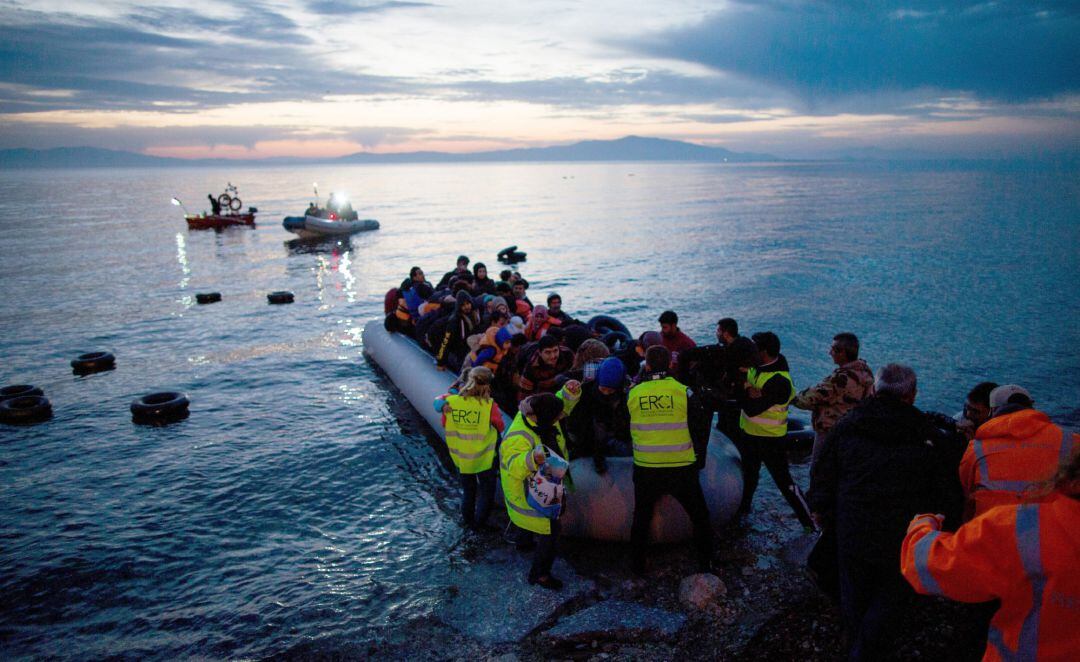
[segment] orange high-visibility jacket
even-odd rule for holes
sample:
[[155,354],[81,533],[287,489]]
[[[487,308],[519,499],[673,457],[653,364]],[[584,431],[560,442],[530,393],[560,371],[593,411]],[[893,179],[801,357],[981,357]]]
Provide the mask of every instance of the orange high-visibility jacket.
[[967,448],[960,465],[960,480],[968,499],[968,515],[977,516],[997,505],[1014,505],[1022,502],[1024,493],[1052,477],[1060,465],[1068,459],[1075,448],[1080,447],[1080,437],[1064,431],[1052,422],[1046,414],[1033,409],[1026,409],[992,418],[978,428],[976,435]]
[[902,547],[901,570],[908,582],[921,594],[944,596],[961,602],[981,602],[999,598],[1002,604],[991,622],[983,661],[1037,660],[1042,661],[1076,661],[1080,646],[1080,501],[1057,491],[1045,501],[995,508],[962,526],[956,533],[938,532],[935,519],[919,515],[912,521]]

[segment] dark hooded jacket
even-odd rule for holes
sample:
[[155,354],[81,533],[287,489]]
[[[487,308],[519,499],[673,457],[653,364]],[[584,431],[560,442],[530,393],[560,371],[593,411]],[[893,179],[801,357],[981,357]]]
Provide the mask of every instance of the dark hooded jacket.
[[475,306],[469,314],[464,313],[462,309],[464,303],[473,301],[467,292],[459,292],[456,298],[454,310],[446,322],[441,341],[438,346],[434,346],[437,365],[452,368],[456,371],[460,366],[461,362],[470,352],[466,339],[474,333],[478,322]]
[[811,510],[835,525],[840,554],[852,556],[898,571],[901,546],[908,524],[915,514],[948,512],[957,476],[949,476],[943,453],[936,444],[939,433],[928,417],[915,407],[890,394],[880,394],[863,401],[838,421],[825,438],[820,458],[813,466],[811,484],[807,497]]

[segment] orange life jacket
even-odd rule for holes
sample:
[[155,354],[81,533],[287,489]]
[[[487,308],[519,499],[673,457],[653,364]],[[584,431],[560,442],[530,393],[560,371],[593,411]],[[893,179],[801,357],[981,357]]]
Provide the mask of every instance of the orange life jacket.
[[1052,422],[1046,414],[1033,409],[1025,409],[992,418],[978,428],[975,437],[969,444],[960,464],[960,479],[968,499],[968,513],[975,517],[998,505],[1014,505],[1022,501],[1026,493],[1051,477],[1060,465],[1071,456],[1072,451],[1080,445],[1080,437],[1064,431]]
[[495,339],[496,335],[501,328],[493,326],[488,328],[474,350],[469,355],[469,364],[475,367],[478,353],[483,349],[487,347],[493,348],[496,351],[492,358],[480,364],[495,372],[506,352],[499,346]]
[[901,571],[910,584],[922,594],[943,596],[963,602],[981,602],[1000,598],[1001,605],[991,622],[983,661],[1037,660],[1052,661],[1076,660],[1080,645],[1080,520],[1080,501],[1057,491],[1044,501],[993,508],[961,527],[956,533],[939,532],[932,519],[921,515],[912,522],[902,546]]

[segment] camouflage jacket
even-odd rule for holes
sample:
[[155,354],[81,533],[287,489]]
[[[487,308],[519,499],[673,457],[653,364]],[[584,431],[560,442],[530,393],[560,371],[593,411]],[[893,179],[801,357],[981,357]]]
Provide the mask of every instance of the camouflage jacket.
[[872,371],[864,360],[856,359],[837,368],[828,376],[816,385],[799,392],[791,403],[792,406],[802,409],[812,410],[812,424],[816,434],[823,435],[829,431],[838,420],[864,398],[874,394],[874,379]]

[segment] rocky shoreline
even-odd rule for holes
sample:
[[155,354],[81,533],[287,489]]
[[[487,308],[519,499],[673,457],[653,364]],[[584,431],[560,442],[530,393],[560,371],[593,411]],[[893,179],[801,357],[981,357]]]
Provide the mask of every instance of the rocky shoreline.
[[[525,584],[523,575],[528,556],[501,542],[499,534],[467,534],[462,543],[463,563],[440,608],[429,618],[416,620],[377,641],[333,650],[292,650],[287,657],[453,660],[670,660],[675,661],[757,659],[815,661],[843,658],[839,611],[809,580],[802,565],[814,537],[804,533],[771,482],[764,480],[753,515],[718,532],[715,578],[696,573],[689,545],[657,546],[648,576],[639,579],[630,573],[627,547],[584,540],[563,540],[555,573],[567,582],[562,591],[552,592]],[[940,600],[923,599],[896,650],[895,660],[978,659],[982,650],[967,650],[969,608]],[[792,467],[796,480],[805,485],[806,465]]]

